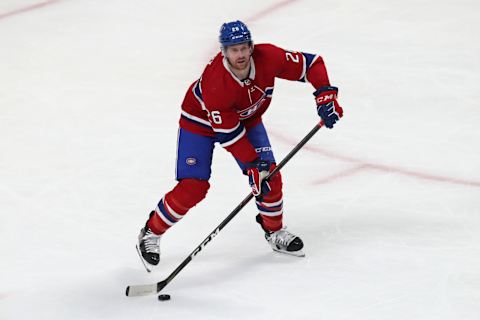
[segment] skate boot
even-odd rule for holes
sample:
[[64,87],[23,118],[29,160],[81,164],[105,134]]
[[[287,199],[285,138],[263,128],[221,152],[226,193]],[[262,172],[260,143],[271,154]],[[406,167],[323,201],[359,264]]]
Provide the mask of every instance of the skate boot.
[[[136,246],[137,251],[142,262],[147,272],[151,272],[158,264],[160,260],[160,243],[161,235],[157,235],[148,227],[148,223],[146,223],[144,228],[142,228],[138,237],[138,243]],[[150,217],[154,214],[154,210],[150,213]]]
[[303,244],[301,239],[297,236],[293,234],[286,230],[286,227],[274,232],[267,230],[263,227],[262,218],[259,213],[256,217],[256,221],[260,224],[265,232],[265,237],[267,241],[271,246],[273,250],[281,253],[302,257],[306,256],[302,250]]

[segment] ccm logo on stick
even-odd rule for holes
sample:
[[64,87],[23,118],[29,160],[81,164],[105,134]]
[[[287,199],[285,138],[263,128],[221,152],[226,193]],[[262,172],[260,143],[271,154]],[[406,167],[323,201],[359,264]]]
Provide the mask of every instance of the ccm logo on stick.
[[202,243],[190,256],[191,260],[192,259],[209,243],[220,231],[220,228],[217,228],[214,232],[209,235]]

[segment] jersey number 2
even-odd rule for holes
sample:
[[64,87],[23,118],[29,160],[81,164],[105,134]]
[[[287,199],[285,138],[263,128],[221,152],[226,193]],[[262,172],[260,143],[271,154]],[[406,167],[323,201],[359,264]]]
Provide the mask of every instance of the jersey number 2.
[[299,63],[300,58],[299,57],[298,53],[294,53],[297,55],[293,55],[295,54],[291,52],[286,52],[286,60],[288,61],[290,60],[294,62],[295,63]]

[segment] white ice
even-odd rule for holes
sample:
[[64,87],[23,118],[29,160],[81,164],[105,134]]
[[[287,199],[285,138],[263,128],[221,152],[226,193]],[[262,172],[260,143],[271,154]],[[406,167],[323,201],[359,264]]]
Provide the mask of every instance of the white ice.
[[[474,0],[334,1],[303,0],[269,1],[187,1],[67,0],[49,1],[34,9],[40,1],[2,0],[0,9],[0,319],[383,319],[480,319],[480,37],[479,2]],[[150,275],[143,270],[134,249],[137,234],[160,197],[174,185],[175,147],[180,105],[187,88],[218,48],[217,33],[222,22],[239,18],[248,23],[256,43],[270,42],[285,48],[321,54],[326,61],[332,83],[340,88],[339,100],[346,115],[334,130],[321,129],[308,145],[284,169],[285,221],[291,231],[304,238],[306,257],[302,259],[272,253],[255,221],[252,202],[163,290],[173,296],[170,302],[158,302],[155,297],[125,298],[124,291],[128,284],[150,284],[165,278],[248,193],[248,185],[228,152],[216,147],[209,197],[163,237],[161,270]],[[263,117],[279,160],[317,123],[311,85],[278,80],[270,111]]]

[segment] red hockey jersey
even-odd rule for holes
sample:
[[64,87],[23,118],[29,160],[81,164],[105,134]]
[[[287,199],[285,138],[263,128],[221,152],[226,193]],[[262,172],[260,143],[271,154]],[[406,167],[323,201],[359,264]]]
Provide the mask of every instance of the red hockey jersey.
[[252,162],[257,156],[253,147],[246,137],[246,130],[261,121],[261,117],[270,104],[274,88],[275,78],[309,82],[316,88],[330,85],[326,69],[323,60],[320,56],[306,53],[285,50],[270,44],[257,44],[251,57],[251,64],[249,76],[245,79],[239,79],[231,72],[226,58],[220,53],[207,65],[200,79],[194,82],[186,93],[182,106],[182,112],[180,122],[180,127],[198,134],[215,137],[218,142],[238,159],[243,162]]

